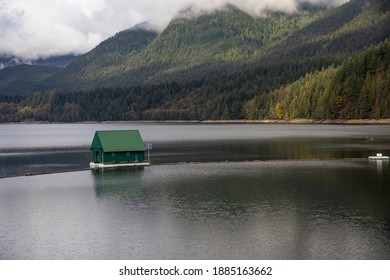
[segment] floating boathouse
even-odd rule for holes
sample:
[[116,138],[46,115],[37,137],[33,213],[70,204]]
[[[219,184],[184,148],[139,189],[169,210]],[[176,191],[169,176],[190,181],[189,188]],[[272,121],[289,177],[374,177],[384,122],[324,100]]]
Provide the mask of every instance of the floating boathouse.
[[91,152],[91,160],[90,167],[93,168],[119,167],[126,166],[146,166],[150,165],[150,161],[145,159],[145,145],[138,130],[116,130],[114,131],[96,131],[90,148]]

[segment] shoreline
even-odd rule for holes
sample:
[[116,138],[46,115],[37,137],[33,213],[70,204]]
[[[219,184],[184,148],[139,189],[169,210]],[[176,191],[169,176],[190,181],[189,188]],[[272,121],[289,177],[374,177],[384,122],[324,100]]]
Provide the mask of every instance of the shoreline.
[[349,125],[349,124],[364,125],[390,125],[390,118],[386,119],[344,119],[326,120],[304,119],[278,120],[269,119],[261,120],[193,120],[132,120],[110,121],[93,121],[71,122],[57,122],[35,121],[7,122],[0,124],[69,124],[99,124],[122,123],[165,123],[192,124],[333,124],[340,125],[344,124]]
[[358,119],[344,120],[340,119],[334,120],[325,120],[303,119],[279,120],[272,120],[269,119],[265,120],[212,120],[200,121],[200,123],[241,123],[246,124],[244,123],[263,124],[390,124],[390,119]]

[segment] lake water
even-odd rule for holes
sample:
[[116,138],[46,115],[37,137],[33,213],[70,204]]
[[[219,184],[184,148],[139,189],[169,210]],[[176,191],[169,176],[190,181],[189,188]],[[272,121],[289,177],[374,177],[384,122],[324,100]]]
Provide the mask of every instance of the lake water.
[[[328,125],[184,124],[124,123],[120,124],[36,124],[0,125],[0,176],[7,177],[0,180],[0,259],[390,259],[390,169],[388,161],[369,162],[366,156],[381,152],[390,155],[390,126]],[[90,170],[33,176],[22,175],[87,168],[90,160],[89,146],[95,131],[107,129],[139,129],[145,141],[153,143],[152,166],[142,169],[118,169],[99,171]]]

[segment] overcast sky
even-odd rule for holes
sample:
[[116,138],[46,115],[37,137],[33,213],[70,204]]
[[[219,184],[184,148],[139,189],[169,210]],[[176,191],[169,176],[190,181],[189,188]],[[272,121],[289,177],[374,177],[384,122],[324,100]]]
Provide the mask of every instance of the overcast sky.
[[[0,55],[10,55],[20,57],[26,60],[65,54],[81,54],[90,50],[102,41],[120,31],[131,27],[143,21],[147,21],[163,29],[179,11],[194,5],[200,10],[211,10],[222,6],[227,3],[231,3],[255,15],[260,15],[264,9],[292,12],[296,9],[297,3],[302,0],[176,0],[158,1],[154,0],[0,0]],[[346,0],[308,0],[313,3],[320,2],[335,6],[348,1]]]

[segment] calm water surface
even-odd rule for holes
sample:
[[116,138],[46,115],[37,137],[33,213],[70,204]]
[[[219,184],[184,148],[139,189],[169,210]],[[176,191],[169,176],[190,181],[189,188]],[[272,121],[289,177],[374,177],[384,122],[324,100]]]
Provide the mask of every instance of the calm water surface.
[[23,176],[0,179],[0,259],[390,259],[390,168],[388,162],[370,163],[365,157],[378,151],[390,154],[390,126],[278,125],[79,124],[75,125],[0,125],[0,177],[87,167],[89,162],[89,146],[95,130],[112,129],[139,129],[146,142],[153,142],[152,160],[155,165],[142,169],[123,169],[99,171],[84,171],[34,176]]
[[0,125],[0,177],[40,173],[44,172],[85,168],[89,167],[90,157],[89,147],[96,130],[135,129],[139,130],[145,142],[153,142],[152,160],[154,164],[188,162],[205,162],[302,159],[365,158],[377,152],[390,153],[390,126],[382,125],[361,126],[357,125],[289,125],[217,124],[170,124],[119,123],[115,124],[34,124]]

